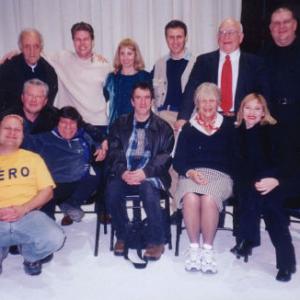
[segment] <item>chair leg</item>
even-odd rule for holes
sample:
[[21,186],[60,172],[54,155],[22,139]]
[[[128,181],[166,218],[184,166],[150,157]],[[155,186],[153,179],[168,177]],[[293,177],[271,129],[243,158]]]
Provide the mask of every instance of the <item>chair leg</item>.
[[219,214],[219,215],[218,229],[224,228],[225,220],[225,216],[226,212],[224,207],[223,209]]
[[113,251],[114,245],[114,239],[115,229],[114,229],[112,224],[111,223],[111,228],[110,243],[110,251]]
[[177,212],[176,225],[176,234],[175,251],[175,256],[179,256],[179,250],[180,236],[182,232],[182,220],[183,218],[182,213],[179,209]]
[[168,220],[168,222],[170,230],[170,236],[168,246],[169,244],[169,250],[172,250],[172,240],[171,225],[170,207],[170,202],[169,198],[167,199],[166,200],[166,205]]
[[96,232],[95,243],[94,256],[98,256],[99,245],[100,233],[101,222],[100,221],[100,215],[98,212],[96,220]]

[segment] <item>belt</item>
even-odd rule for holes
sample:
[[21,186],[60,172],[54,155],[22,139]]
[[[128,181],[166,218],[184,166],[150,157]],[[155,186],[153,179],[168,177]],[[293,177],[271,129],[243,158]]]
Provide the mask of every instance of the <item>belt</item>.
[[295,104],[298,102],[293,98],[284,97],[276,99],[275,103],[278,105],[288,105]]
[[222,111],[220,112],[219,113],[226,117],[234,117],[235,115],[235,113],[233,112],[226,112],[226,113]]

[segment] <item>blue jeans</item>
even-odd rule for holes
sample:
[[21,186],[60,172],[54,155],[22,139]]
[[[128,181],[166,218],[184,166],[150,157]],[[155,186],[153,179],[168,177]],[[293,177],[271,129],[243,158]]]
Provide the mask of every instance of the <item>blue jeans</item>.
[[0,248],[5,248],[14,245],[21,245],[21,253],[26,261],[33,262],[40,260],[58,250],[63,246],[65,239],[65,235],[62,229],[51,219],[47,215],[40,211],[35,210],[30,212],[16,222],[0,222]]
[[148,245],[158,245],[164,243],[164,233],[162,211],[160,205],[160,190],[154,187],[150,182],[146,181],[137,186],[133,186],[126,184],[122,179],[116,178],[109,181],[107,185],[105,198],[110,213],[112,217],[112,223],[116,231],[117,239],[124,240],[126,233],[126,226],[128,222],[128,217],[126,207],[126,202],[124,198],[126,195],[139,194],[148,220],[148,234],[147,241]]

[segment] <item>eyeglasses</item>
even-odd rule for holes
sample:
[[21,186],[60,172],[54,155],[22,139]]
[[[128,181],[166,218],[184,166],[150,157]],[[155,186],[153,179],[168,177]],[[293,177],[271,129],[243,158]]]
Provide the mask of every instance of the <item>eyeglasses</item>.
[[226,36],[224,35],[232,36],[239,33],[239,31],[237,30],[219,30],[218,34],[221,36]]
[[44,95],[35,95],[27,93],[24,94],[31,100],[34,99],[34,100],[41,101],[45,99],[47,97]]

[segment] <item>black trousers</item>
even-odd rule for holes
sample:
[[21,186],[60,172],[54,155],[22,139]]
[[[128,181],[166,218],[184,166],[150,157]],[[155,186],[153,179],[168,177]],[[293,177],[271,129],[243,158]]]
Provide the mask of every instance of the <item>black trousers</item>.
[[296,265],[295,253],[289,229],[289,221],[284,209],[284,196],[278,187],[266,195],[262,196],[252,187],[239,192],[238,199],[239,197],[239,225],[237,235],[237,241],[245,240],[249,241],[255,246],[260,246],[260,220],[262,216],[273,245],[275,247],[276,257],[276,264],[277,268],[287,269],[290,270]]
[[148,221],[147,244],[159,245],[164,243],[164,232],[162,211],[160,205],[160,190],[154,187],[152,183],[145,180],[139,185],[134,186],[126,184],[121,178],[114,178],[108,182],[105,195],[107,205],[112,218],[112,223],[116,231],[117,238],[124,241],[126,234],[126,230],[128,221],[128,217],[126,207],[125,196],[132,194],[139,194],[142,201],[143,201],[143,205]]
[[80,208],[80,207],[84,202],[86,200],[92,195],[92,193],[99,189],[100,183],[101,174],[99,170],[97,170],[95,175],[88,174],[78,181],[74,182],[60,183],[56,182],[56,187],[54,190],[54,194],[52,199],[40,209],[45,213],[51,218],[55,220],[55,206],[60,204],[64,202],[76,208]]

